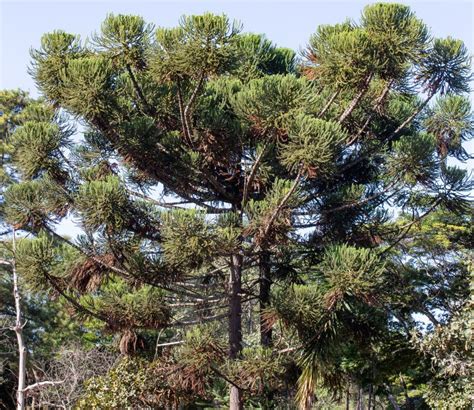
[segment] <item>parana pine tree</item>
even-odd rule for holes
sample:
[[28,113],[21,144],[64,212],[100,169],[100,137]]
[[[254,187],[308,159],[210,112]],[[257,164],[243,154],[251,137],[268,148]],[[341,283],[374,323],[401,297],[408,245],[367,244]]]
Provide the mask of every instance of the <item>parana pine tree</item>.
[[[460,40],[432,38],[424,24],[404,5],[382,3],[365,7],[359,20],[318,27],[300,59],[292,50],[279,48],[263,36],[243,33],[239,24],[222,15],[184,16],[174,28],[157,28],[134,15],[108,15],[99,30],[87,42],[60,30],[42,36],[40,49],[33,50],[31,72],[46,101],[13,131],[10,172],[22,179],[4,192],[6,221],[15,228],[35,235],[18,243],[18,269],[31,285],[65,298],[80,316],[101,320],[106,331],[119,335],[120,352],[129,356],[107,379],[91,381],[84,405],[164,406],[211,403],[239,410],[246,403],[274,407],[283,399],[296,397],[302,408],[313,405],[315,389],[322,386],[337,395],[359,387],[358,398],[388,397],[395,405],[394,382],[414,353],[406,344],[416,326],[411,316],[416,312],[438,322],[439,307],[421,293],[415,302],[392,286],[402,286],[400,247],[418,223],[437,209],[466,214],[470,184],[464,171],[450,165],[450,158],[466,159],[462,143],[472,135],[473,123],[467,94],[471,75],[468,51]],[[74,240],[57,233],[56,225],[70,217],[82,228]],[[123,381],[114,391],[114,378]]]

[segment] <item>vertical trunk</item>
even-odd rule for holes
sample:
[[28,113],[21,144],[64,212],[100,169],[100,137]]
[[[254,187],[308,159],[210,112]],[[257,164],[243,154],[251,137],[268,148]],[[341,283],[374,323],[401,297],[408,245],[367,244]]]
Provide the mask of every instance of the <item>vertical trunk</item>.
[[359,386],[358,391],[357,406],[357,410],[362,410],[364,409],[363,396],[363,388]]
[[[242,272],[242,265],[243,259],[242,255],[234,254],[231,259],[230,279],[229,284],[229,305],[230,309],[229,322],[229,357],[232,359],[236,359],[239,357],[242,345],[242,326],[241,319],[242,311],[241,300],[242,280],[241,276]],[[243,408],[242,393],[240,389],[233,385],[230,385],[230,410],[240,410]]]
[[400,380],[404,390],[405,402],[404,408],[408,410],[412,410],[414,409],[413,402],[409,396],[408,393],[408,387],[402,374],[400,374]]
[[[261,346],[268,348],[272,346],[272,331],[271,327],[268,327],[263,317],[263,313],[270,303],[271,278],[270,263],[270,254],[266,251],[262,251],[259,260],[259,276],[260,282],[259,295],[260,313],[259,311],[260,319],[260,342]],[[265,395],[267,403],[264,408],[270,408],[272,402],[274,398],[273,392],[269,391]]]
[[395,80],[389,80],[383,90],[380,96],[377,98],[375,106],[373,108],[373,112],[369,115],[367,119],[356,135],[349,143],[349,146],[353,142],[359,138],[366,129],[370,123],[374,116],[376,110],[377,112],[383,104],[387,96],[394,81]]
[[367,409],[370,410],[371,410],[372,405],[372,401],[373,387],[371,383],[369,386],[368,401],[368,405]]
[[259,299],[260,307],[260,337],[261,345],[265,347],[270,347],[272,343],[272,329],[267,327],[263,318],[263,311],[269,306],[270,300],[271,279],[270,274],[270,258],[269,253],[265,251],[261,253],[259,266],[260,284]]
[[346,391],[346,404],[345,406],[346,410],[350,410],[350,384],[349,384]]
[[11,263],[13,275],[13,289],[16,314],[16,319],[14,329],[17,339],[19,355],[18,384],[16,399],[17,399],[17,410],[23,410],[25,407],[24,393],[26,376],[26,349],[23,338],[23,328],[21,310],[21,303],[20,305],[21,298],[19,290],[18,279],[16,268],[16,234],[14,229],[13,231],[13,258]]

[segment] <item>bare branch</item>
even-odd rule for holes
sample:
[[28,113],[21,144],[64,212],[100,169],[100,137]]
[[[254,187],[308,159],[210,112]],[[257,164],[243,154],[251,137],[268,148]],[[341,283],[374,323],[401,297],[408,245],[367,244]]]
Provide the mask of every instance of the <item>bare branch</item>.
[[325,114],[332,104],[339,94],[340,91],[338,90],[335,92],[334,92],[326,104],[320,112],[317,117],[320,118],[322,118],[324,114]]
[[341,123],[350,115],[362,98],[366,93],[369,87],[369,85],[373,77],[373,73],[370,73],[367,77],[360,90],[353,99],[349,105],[346,109],[341,115],[338,120],[339,123]]
[[65,380],[60,380],[62,381],[46,381],[38,382],[28,386],[22,390],[24,392],[38,388],[48,385],[52,385],[61,384],[65,382]]

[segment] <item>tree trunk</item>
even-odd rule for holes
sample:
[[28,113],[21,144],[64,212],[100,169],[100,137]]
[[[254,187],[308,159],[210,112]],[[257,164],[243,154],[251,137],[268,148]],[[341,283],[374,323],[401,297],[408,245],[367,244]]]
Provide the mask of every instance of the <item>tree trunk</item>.
[[359,386],[358,391],[357,406],[357,410],[364,410],[363,395],[363,388]]
[[[263,251],[260,256],[259,261],[259,274],[260,284],[259,293],[260,337],[260,342],[261,346],[268,348],[272,346],[272,329],[267,326],[263,317],[263,312],[270,304],[271,277],[270,264],[270,255],[267,251]],[[269,408],[275,395],[270,390],[265,396],[267,402],[264,408]]]
[[371,383],[369,386],[368,401],[368,405],[367,409],[370,410],[371,410],[372,405],[372,401],[373,387]]
[[270,347],[272,344],[272,329],[267,327],[263,318],[263,311],[269,306],[270,302],[271,276],[270,278],[270,255],[264,251],[260,257],[259,269],[260,279],[260,289],[259,293],[260,313],[260,337],[261,345],[265,347]]
[[408,391],[408,387],[402,374],[400,374],[400,379],[402,386],[404,390],[405,402],[404,408],[408,410],[413,410],[414,408],[412,399],[409,396]]
[[21,296],[19,291],[18,278],[16,267],[16,234],[14,229],[13,231],[13,258],[11,263],[13,275],[13,289],[15,305],[16,315],[15,325],[13,329],[16,333],[19,355],[18,384],[16,399],[17,399],[17,410],[23,410],[25,407],[25,394],[24,394],[26,375],[26,349],[23,338],[23,328],[21,310]]
[[346,392],[346,404],[345,406],[346,410],[350,410],[350,385],[348,385]]
[[408,125],[421,113],[435,94],[434,92],[430,92],[426,99],[422,102],[418,108],[401,124],[400,124],[394,132],[390,135],[389,140],[390,140],[394,138]]
[[[241,297],[242,277],[241,279],[243,256],[238,254],[234,254],[231,259],[230,279],[229,284],[229,305],[230,309],[229,322],[229,355],[230,359],[236,359],[239,357],[242,346],[242,327],[241,318],[242,312]],[[240,389],[233,385],[230,385],[230,410],[240,410],[243,408],[242,393]]]

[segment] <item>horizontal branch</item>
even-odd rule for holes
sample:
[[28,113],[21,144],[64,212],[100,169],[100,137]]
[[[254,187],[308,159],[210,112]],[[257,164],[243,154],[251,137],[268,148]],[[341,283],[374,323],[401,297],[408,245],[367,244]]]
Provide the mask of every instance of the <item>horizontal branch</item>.
[[42,387],[48,385],[52,385],[61,384],[65,382],[65,380],[60,380],[62,381],[46,381],[38,382],[28,386],[23,389],[22,388],[22,392],[27,392],[27,391]]

